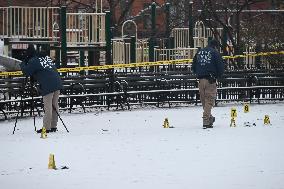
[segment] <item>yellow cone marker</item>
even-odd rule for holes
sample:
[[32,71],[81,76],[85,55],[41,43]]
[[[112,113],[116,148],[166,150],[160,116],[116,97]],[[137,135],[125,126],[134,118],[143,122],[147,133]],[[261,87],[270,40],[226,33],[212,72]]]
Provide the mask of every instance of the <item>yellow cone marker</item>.
[[165,118],[163,126],[165,128],[169,128],[169,123],[168,118]]
[[269,115],[265,115],[264,120],[264,124],[266,125],[270,124],[270,119]]
[[244,104],[244,113],[248,113],[250,108],[249,109],[249,104]]
[[55,161],[54,156],[54,154],[50,154],[49,157],[48,169],[56,169]]
[[47,138],[46,128],[44,127],[42,127],[41,136],[40,138],[45,139]]

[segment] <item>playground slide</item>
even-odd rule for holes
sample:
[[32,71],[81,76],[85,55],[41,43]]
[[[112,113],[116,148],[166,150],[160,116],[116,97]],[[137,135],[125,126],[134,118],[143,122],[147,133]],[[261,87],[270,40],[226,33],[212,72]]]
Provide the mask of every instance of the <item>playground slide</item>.
[[12,58],[4,55],[0,55],[0,66],[2,66],[5,70],[6,71],[19,71],[21,70],[20,65],[21,61],[17,59]]

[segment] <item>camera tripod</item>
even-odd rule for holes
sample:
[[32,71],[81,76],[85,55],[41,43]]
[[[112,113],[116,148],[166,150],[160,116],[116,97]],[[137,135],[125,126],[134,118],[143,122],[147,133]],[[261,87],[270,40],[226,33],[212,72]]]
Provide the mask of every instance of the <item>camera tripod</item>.
[[[30,101],[30,115],[34,117],[33,118],[35,132],[37,132],[37,130],[35,124],[35,116],[36,116],[34,112],[35,106],[35,100],[34,95],[36,95],[37,91],[31,78],[31,82],[28,82],[28,78],[26,77],[21,90],[20,91],[21,98],[20,99],[20,106],[17,112],[15,123],[13,131],[13,135],[15,132],[16,128],[20,111],[21,111],[21,116],[23,116],[23,112],[26,104],[24,103],[28,102],[29,103]],[[69,132],[69,131],[66,126],[59,114],[55,107],[52,104],[53,110],[54,110],[61,121],[67,132]],[[22,98],[25,96],[25,92],[29,92],[26,94],[31,96],[31,99],[27,101]],[[40,113],[39,109],[37,109],[38,115],[40,115]],[[30,94],[29,93],[30,91]]]
[[[34,96],[36,91],[35,89],[34,91],[35,87],[32,81],[31,82],[27,81],[29,80],[27,76],[24,80],[23,84],[20,91],[20,105],[17,111],[14,128],[13,131],[13,135],[15,132],[18,120],[18,118],[21,111],[21,116],[23,116],[24,110],[24,108],[29,104],[26,104],[30,102],[30,115],[33,116],[34,124],[34,128],[36,132],[35,120],[34,107],[35,109]],[[29,95],[31,96],[31,100],[29,101],[25,101],[24,98],[29,96]],[[40,116],[40,113],[38,109],[37,109],[38,112]],[[30,91],[30,95],[29,93]]]

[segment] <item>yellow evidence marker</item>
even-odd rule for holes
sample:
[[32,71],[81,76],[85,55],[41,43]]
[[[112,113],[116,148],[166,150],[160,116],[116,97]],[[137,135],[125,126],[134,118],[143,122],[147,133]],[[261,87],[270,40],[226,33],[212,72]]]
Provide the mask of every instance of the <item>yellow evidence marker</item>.
[[168,118],[165,118],[163,126],[165,128],[169,128],[169,123]]
[[270,119],[269,115],[265,115],[264,120],[264,124],[266,125],[270,124]]
[[236,108],[231,108],[231,118],[236,118],[237,116],[237,112]]
[[245,103],[247,104],[244,104],[244,113],[248,113],[250,109],[249,104]]
[[50,154],[49,157],[48,169],[56,169],[55,161],[54,154]]
[[47,138],[47,134],[46,129],[45,127],[42,127],[41,136],[40,138],[45,139]]

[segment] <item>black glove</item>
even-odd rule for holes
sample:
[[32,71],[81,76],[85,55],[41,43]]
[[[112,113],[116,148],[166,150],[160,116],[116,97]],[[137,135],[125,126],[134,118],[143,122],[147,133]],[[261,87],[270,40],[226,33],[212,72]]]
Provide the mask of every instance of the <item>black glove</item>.
[[209,76],[208,80],[210,84],[216,83],[216,77],[214,75],[210,74],[210,78]]

